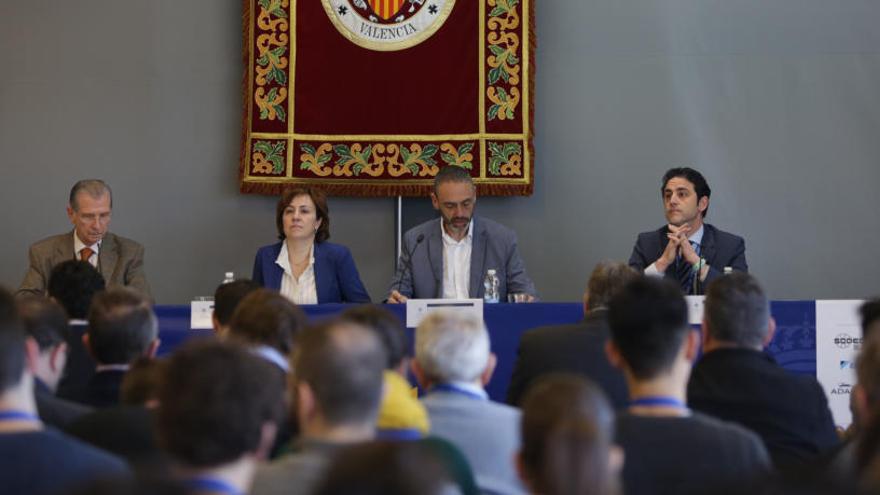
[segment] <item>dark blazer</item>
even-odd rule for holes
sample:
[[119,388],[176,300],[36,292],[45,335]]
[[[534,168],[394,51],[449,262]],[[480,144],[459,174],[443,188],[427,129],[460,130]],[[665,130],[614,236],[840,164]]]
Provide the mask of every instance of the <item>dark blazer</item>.
[[762,352],[748,349],[726,348],[711,351],[702,356],[693,369],[688,386],[688,404],[692,409],[729,421],[736,422],[758,434],[765,444],[770,455],[777,467],[813,457],[834,447],[838,442],[834,424],[824,392],[813,376],[790,374]]
[[[470,264],[469,294],[470,298],[482,298],[484,293],[483,281],[488,269],[495,269],[500,282],[499,293],[501,301],[506,301],[508,293],[524,293],[536,296],[535,286],[526,273],[524,263],[518,251],[516,234],[510,229],[498,223],[483,217],[474,217],[472,246]],[[438,298],[442,296],[443,267],[443,244],[440,219],[432,219],[413,228],[405,233],[398,267],[388,291],[396,290],[408,298]]]
[[604,347],[610,333],[607,320],[607,309],[592,310],[581,323],[542,327],[525,332],[521,337],[516,360],[506,399],[509,404],[518,406],[525,392],[533,381],[542,375],[555,372],[561,372],[579,374],[597,383],[608,396],[614,408],[619,409],[626,407],[628,400],[628,389],[621,371],[611,366],[606,357]]
[[82,417],[68,426],[65,432],[94,446],[124,458],[133,466],[147,464],[154,465],[162,463],[165,459],[155,440],[153,411],[142,406],[126,405],[120,405],[102,409]]
[[92,411],[90,407],[56,397],[48,387],[39,379],[35,378],[34,383],[34,393],[38,414],[42,422],[48,425],[61,429],[73,422],[82,416],[86,415]]
[[[711,281],[723,274],[723,269],[728,266],[735,270],[744,272],[748,271],[745,255],[745,247],[743,238],[720,230],[709,224],[704,224],[704,231],[701,246],[701,257],[705,259],[709,267],[709,271],[706,278],[701,284],[698,293],[703,294]],[[667,236],[668,230],[666,225],[654,231],[639,233],[628,264],[641,273],[661,256],[669,241]],[[665,277],[677,281],[675,266],[670,266],[665,273]]]
[[56,395],[64,399],[79,402],[83,400],[86,386],[95,372],[96,363],[84,345],[82,338],[87,329],[87,323],[71,323],[66,338],[68,352],[64,372],[56,390]]
[[122,382],[125,375],[125,371],[119,370],[105,370],[101,371],[96,371],[94,375],[90,378],[85,388],[84,394],[80,402],[96,408],[104,408],[114,406],[120,403],[120,395]]
[[[313,255],[316,289],[319,304],[330,303],[370,303],[370,298],[360,278],[352,256],[348,248],[344,246],[327,242],[315,243]],[[267,288],[279,290],[284,272],[275,262],[281,250],[283,241],[259,249],[255,258],[252,279]]]
[[[98,255],[98,270],[102,275],[108,287],[126,286],[136,289],[149,298],[151,294],[144,270],[144,249],[142,245],[132,240],[108,232],[103,238]],[[73,232],[51,236],[34,244],[29,248],[29,268],[17,292],[41,295],[45,294],[51,270],[58,264],[65,261],[75,259]]]

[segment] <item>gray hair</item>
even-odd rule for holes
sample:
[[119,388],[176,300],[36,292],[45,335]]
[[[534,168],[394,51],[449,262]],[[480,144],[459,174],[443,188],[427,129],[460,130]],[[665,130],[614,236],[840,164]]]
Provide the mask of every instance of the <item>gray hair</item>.
[[69,205],[74,211],[78,211],[77,196],[80,192],[84,192],[88,194],[93,198],[101,198],[105,193],[110,196],[111,208],[112,206],[112,191],[108,184],[99,179],[86,179],[77,181],[71,189],[69,199]]
[[438,382],[471,382],[477,380],[488,364],[490,349],[489,335],[483,320],[469,314],[438,311],[428,315],[417,328],[415,334],[415,359],[430,380]]
[[770,315],[769,302],[762,288],[753,276],[742,272],[735,272],[714,280],[707,290],[705,302],[705,317],[710,335],[717,340],[749,347],[761,347],[767,334]]

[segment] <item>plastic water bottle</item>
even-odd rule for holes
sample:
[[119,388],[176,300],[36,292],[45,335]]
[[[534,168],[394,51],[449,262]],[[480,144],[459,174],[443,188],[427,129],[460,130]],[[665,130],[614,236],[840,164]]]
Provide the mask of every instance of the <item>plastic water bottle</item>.
[[234,273],[232,272],[225,272],[225,275],[221,285],[226,284],[233,282],[234,282]]
[[495,269],[488,269],[484,281],[484,303],[498,303],[500,298],[499,289],[500,283]]

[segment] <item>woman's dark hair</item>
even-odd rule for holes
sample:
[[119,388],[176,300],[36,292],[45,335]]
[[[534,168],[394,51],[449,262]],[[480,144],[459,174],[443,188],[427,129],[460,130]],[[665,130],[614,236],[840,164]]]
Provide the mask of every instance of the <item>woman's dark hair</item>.
[[286,238],[284,232],[283,217],[285,208],[290,204],[293,199],[299,196],[308,196],[315,205],[316,214],[316,218],[321,221],[315,235],[315,242],[320,243],[326,241],[330,236],[330,220],[326,194],[323,190],[312,187],[298,187],[285,190],[282,194],[278,202],[276,209],[276,225],[280,241]]

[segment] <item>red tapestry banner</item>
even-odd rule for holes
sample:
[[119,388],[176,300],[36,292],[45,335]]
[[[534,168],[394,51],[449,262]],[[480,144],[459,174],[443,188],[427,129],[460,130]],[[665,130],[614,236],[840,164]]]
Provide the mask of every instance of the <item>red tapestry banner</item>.
[[442,167],[457,166],[468,169],[482,195],[530,195],[533,190],[534,170],[533,155],[534,71],[534,0],[243,0],[243,109],[239,188],[246,193],[276,194],[289,185],[319,185],[331,194],[355,196],[427,195],[433,178]]

